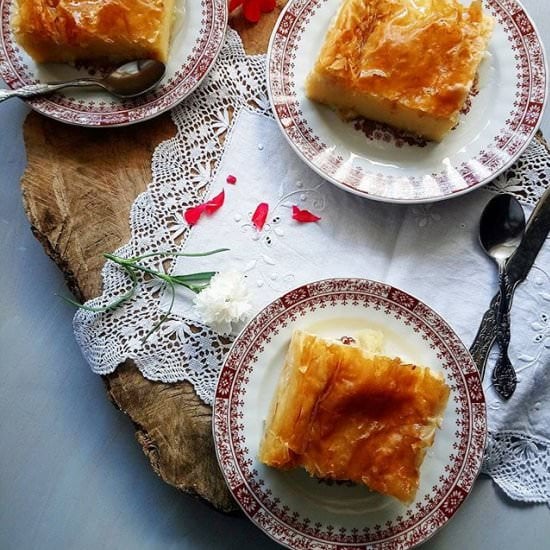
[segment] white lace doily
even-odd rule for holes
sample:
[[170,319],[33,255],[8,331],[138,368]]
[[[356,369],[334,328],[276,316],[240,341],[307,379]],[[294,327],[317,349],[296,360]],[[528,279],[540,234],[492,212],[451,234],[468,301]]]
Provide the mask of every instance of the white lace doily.
[[[131,241],[115,253],[124,257],[191,246],[196,252],[232,245],[232,241],[247,235],[247,224],[240,221],[249,218],[249,206],[272,191],[282,214],[290,201],[319,212],[325,221],[330,220],[331,204],[344,203],[353,211],[368,202],[324,185],[294,156],[275,127],[266,93],[264,56],[246,56],[237,33],[229,29],[227,41],[213,70],[195,93],[172,112],[178,135],[157,147],[152,162],[153,179],[147,191],[137,198],[131,210]],[[231,340],[216,334],[191,316],[186,297],[180,294],[175,312],[144,344],[141,340],[162,317],[163,284],[142,278],[134,298],[113,312],[100,314],[79,310],[74,319],[75,337],[95,373],[110,374],[126,359],[132,359],[146,378],[169,383],[188,379],[205,402],[211,404],[218,372]],[[415,258],[411,242],[396,242],[394,251],[411,261],[398,270],[389,270],[375,259],[382,248],[372,249],[369,271],[362,270],[362,264],[350,262],[344,274],[384,279],[419,296],[440,311],[468,344],[472,339],[482,314],[496,288],[496,278],[489,261],[477,252],[471,258],[479,269],[473,271],[472,264],[450,264],[444,279],[414,278],[414,266],[435,251],[429,247]],[[520,412],[526,420],[522,425],[507,420],[511,416],[501,407],[490,409],[497,401],[488,386],[491,439],[485,469],[512,498],[528,501],[550,501],[549,477],[550,427],[541,414],[530,419],[528,406]],[[400,207],[388,205],[367,206],[372,224],[379,215],[380,239],[407,226],[427,243],[442,235],[441,226],[457,228],[452,238],[443,241],[475,250],[475,225],[487,191],[479,191],[445,203]],[[225,269],[237,255],[243,272],[249,267],[258,298],[255,305],[286,288],[302,282],[288,266],[275,269],[298,252],[296,246],[287,245],[293,254],[284,254],[279,247],[307,239],[307,235],[329,225],[291,227],[288,216],[272,214],[270,226],[257,243],[239,247],[240,254],[208,258],[210,269]],[[535,333],[529,346],[511,343],[512,359],[522,363],[531,382],[522,386],[531,391],[550,364],[550,324],[547,313],[550,301],[549,253],[540,260],[527,281],[520,286],[514,302],[519,321],[512,319],[513,334],[520,335],[515,326],[526,323]],[[513,192],[530,208],[550,183],[550,158],[544,146],[534,140],[517,164],[488,187],[493,190]],[[234,188],[233,211],[227,205],[208,222],[220,221],[222,215],[234,217],[220,230],[202,223],[191,231],[182,216],[187,207],[201,203],[222,184],[228,172],[239,165],[264,171],[257,187],[245,191],[241,178]],[[103,269],[104,292],[88,304],[95,307],[107,305],[131,286],[125,273],[110,262]],[[461,287],[468,304],[457,311],[456,296],[446,296],[443,287],[452,283],[464,267],[463,281],[475,274],[471,287]],[[185,259],[170,265],[150,261],[150,268],[178,270],[184,264],[186,272],[199,271],[203,261]],[[451,261],[454,250],[435,250]],[[550,406],[550,395],[542,395],[539,402]],[[265,264],[262,273],[251,262],[259,260]],[[441,288],[439,304],[434,298],[436,288]],[[314,277],[330,276],[332,270]],[[271,155],[262,161],[260,152]],[[275,191],[265,186],[270,180]]]

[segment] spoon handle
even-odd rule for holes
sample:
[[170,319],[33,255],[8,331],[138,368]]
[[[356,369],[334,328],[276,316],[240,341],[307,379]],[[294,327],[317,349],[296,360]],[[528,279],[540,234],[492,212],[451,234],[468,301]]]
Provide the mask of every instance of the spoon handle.
[[515,371],[508,356],[508,350],[510,339],[509,287],[507,273],[503,262],[499,267],[499,284],[500,288],[497,330],[497,340],[500,351],[495,367],[492,374],[492,381],[495,389],[500,396],[505,399],[509,399],[514,392],[517,384],[517,379]]
[[18,97],[23,99],[27,98],[31,98],[52,93],[67,87],[76,87],[101,86],[101,84],[97,79],[89,78],[82,79],[74,80],[69,81],[49,84],[35,84],[24,86],[18,89],[10,90],[0,89],[0,102],[8,99],[12,97]]

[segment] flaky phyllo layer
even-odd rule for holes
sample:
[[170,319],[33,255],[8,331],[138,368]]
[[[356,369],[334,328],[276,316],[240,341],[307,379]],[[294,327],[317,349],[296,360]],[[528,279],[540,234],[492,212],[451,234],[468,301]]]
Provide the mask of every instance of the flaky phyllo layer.
[[371,330],[356,344],[348,345],[336,340],[328,340],[297,330],[293,335],[260,448],[260,460],[267,465],[281,469],[304,467],[312,476],[363,483],[373,490],[394,497],[406,503],[413,500],[419,484],[420,468],[427,448],[433,444],[436,429],[440,424],[450,391],[442,377],[429,369],[377,354],[382,335]]
[[167,62],[170,34],[174,13],[174,0],[18,0],[15,15],[12,22],[17,40],[36,62],[62,62],[79,60],[124,61],[139,59],[155,59]]
[[316,63],[306,82],[306,93],[310,99],[404,128],[429,138],[438,140],[457,123],[458,116],[472,87],[480,62],[485,54],[493,26],[493,20],[482,11],[481,1],[475,1],[467,8],[455,0],[345,0],[328,32]]

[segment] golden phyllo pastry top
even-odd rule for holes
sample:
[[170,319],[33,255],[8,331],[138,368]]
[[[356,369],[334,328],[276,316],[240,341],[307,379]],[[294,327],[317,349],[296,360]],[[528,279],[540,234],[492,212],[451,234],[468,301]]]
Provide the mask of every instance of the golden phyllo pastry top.
[[316,65],[316,70],[343,82],[353,89],[367,91],[371,94],[435,116],[448,117],[460,109],[472,84],[479,62],[484,54],[493,25],[493,19],[484,14],[479,0],[466,7],[455,0],[346,0],[338,13],[336,23],[330,30]]
[[[18,7],[13,23],[18,39],[37,62],[53,60],[51,51],[57,47],[66,48],[69,52],[73,49],[75,58],[81,57],[82,53],[88,51],[90,59],[101,56],[113,59],[132,55],[132,48],[136,46],[136,54],[147,44],[151,44],[153,57],[163,57],[163,52],[156,50],[160,42],[167,42],[163,36],[169,32],[169,23],[172,19],[173,0],[18,0]],[[119,47],[121,51],[121,56],[116,52]],[[63,57],[62,53],[52,55]]]
[[449,389],[441,376],[426,368],[404,363],[399,359],[374,354],[359,345],[347,345],[296,330],[292,339],[260,450],[260,461],[282,470],[300,466],[316,477],[360,482],[372,489],[410,503],[419,485],[419,471],[427,447],[431,445],[449,396]]

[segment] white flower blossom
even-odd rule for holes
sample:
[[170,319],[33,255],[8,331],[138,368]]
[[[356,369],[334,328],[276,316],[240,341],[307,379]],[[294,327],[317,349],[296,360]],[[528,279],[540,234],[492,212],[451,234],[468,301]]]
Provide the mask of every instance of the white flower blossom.
[[249,301],[249,293],[242,274],[235,270],[216,274],[211,280],[209,286],[198,294],[193,301],[195,309],[204,323],[212,327],[216,332],[226,335],[231,333],[233,324],[245,321],[251,310],[251,305]]

